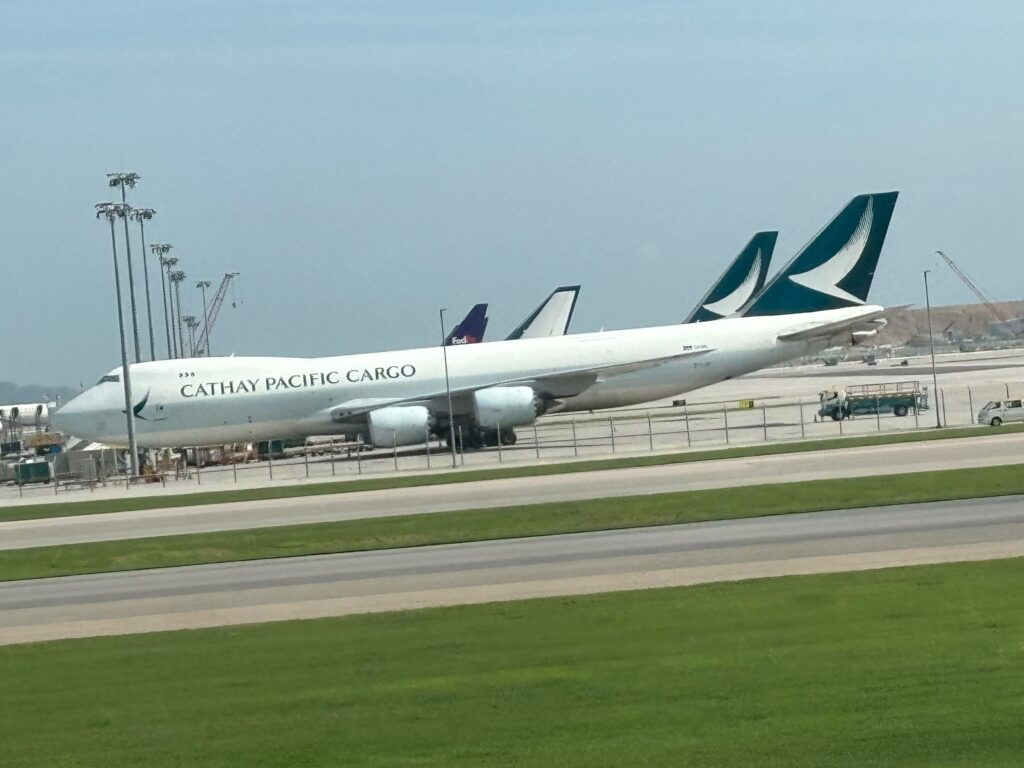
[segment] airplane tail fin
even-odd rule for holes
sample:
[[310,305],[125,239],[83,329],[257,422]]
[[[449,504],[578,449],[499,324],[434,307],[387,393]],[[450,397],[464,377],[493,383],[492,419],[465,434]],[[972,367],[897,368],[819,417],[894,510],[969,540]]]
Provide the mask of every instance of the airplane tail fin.
[[801,313],[863,305],[866,301],[897,198],[898,191],[860,195],[854,198],[776,275],[741,314],[746,317]]
[[445,341],[445,346],[469,344],[481,342],[484,336],[488,321],[486,314],[488,306],[485,302],[474,306],[460,323],[454,328]]
[[775,230],[756,233],[683,322],[690,323],[707,321],[735,315],[763,288],[778,234]]
[[580,285],[557,287],[505,340],[511,340],[565,335],[570,324],[580,289]]

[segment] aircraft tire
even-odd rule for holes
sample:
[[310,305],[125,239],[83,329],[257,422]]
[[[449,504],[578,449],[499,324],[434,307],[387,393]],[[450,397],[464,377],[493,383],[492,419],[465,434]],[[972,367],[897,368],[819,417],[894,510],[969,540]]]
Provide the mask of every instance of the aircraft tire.
[[499,439],[502,445],[508,446],[515,445],[517,441],[517,435],[513,429],[505,429],[501,431]]

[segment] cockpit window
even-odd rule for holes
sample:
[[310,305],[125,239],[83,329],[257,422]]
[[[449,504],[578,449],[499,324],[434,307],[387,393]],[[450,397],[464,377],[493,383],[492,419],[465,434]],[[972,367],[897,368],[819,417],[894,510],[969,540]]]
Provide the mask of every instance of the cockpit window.
[[109,382],[120,382],[120,376],[116,374],[109,374],[102,377],[97,383],[98,384]]

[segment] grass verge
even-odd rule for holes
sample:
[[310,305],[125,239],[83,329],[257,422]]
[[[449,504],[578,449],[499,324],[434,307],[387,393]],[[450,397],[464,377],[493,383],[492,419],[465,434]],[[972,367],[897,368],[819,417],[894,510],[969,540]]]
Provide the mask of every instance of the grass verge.
[[1017,494],[1024,494],[1024,464],[978,469],[968,469],[894,475],[876,479],[855,478],[705,490],[663,494],[412,515],[322,523],[11,550],[0,553],[0,581],[277,557],[323,554],[682,523],[849,508]]
[[304,765],[361,766],[585,766],[876,767],[1018,766],[1024,750],[1024,649],[1024,601],[1019,590],[1024,560],[1004,560],[721,584],[217,629],[56,642],[0,648],[0,734],[5,768],[42,765],[105,766],[113,765],[262,767]]
[[[900,434],[888,434],[782,443],[770,443],[732,448],[566,462],[552,464],[465,471],[302,484],[154,496],[0,507],[0,522],[8,521],[233,502],[258,501],[395,488],[429,486],[498,479],[553,475],[612,469],[670,465],[703,461],[950,439],[961,439],[994,435],[990,429],[971,427]],[[1004,425],[997,434],[1008,434],[1024,431],[1024,425]]]

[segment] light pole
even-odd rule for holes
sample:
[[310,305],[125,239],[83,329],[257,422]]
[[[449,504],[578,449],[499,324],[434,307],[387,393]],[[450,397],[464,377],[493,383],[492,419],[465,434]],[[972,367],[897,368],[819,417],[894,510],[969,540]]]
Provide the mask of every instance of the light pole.
[[146,253],[146,246],[144,228],[144,222],[152,219],[155,214],[155,210],[148,208],[139,208],[131,211],[130,216],[139,223],[142,246],[141,258],[143,262],[147,316],[151,357],[150,360],[156,360],[154,334],[151,308],[150,287],[148,277],[148,261]]
[[[452,466],[453,470],[457,467],[456,458],[456,446],[454,420],[447,356],[447,348],[445,332],[444,318],[445,308],[439,310],[441,330],[441,345],[443,353],[445,378],[449,419],[449,423],[450,433],[449,438]],[[466,446],[461,446],[463,450]]]
[[210,357],[210,339],[209,316],[207,306],[206,289],[211,286],[210,281],[203,280],[197,282],[196,286],[201,289],[203,306],[203,327],[205,330],[206,345],[205,350],[205,356]]
[[167,267],[170,260],[166,255],[172,248],[171,244],[161,243],[151,245],[151,252],[158,256],[158,261],[160,268],[161,283],[163,302],[167,351],[168,360],[173,357],[171,349],[171,327],[169,321],[165,268]]
[[184,280],[186,276],[183,271],[178,270],[170,273],[169,278],[174,290],[174,303],[176,307],[177,322],[176,326],[178,341],[179,357],[185,357],[185,341],[184,330],[182,326],[183,319],[181,313],[180,290],[180,285]]
[[934,346],[934,337],[932,331],[932,326],[930,310],[930,300],[928,282],[928,275],[930,271],[926,269],[923,272],[926,297],[926,310],[931,359],[931,364],[933,380],[933,394],[932,399],[936,417],[936,427],[941,428],[941,422],[939,404],[939,392],[937,384],[937,377]]
[[119,269],[116,248],[116,240],[114,226],[115,219],[125,217],[128,211],[127,205],[114,203],[103,203],[96,205],[96,218],[106,218],[110,225],[114,270],[122,370],[122,375],[128,443],[130,473],[133,480],[139,475],[137,446],[135,435],[134,415],[129,367],[124,328]]
[[128,187],[134,188],[141,177],[133,172],[107,173],[109,187],[119,187],[121,191],[122,203],[125,207],[124,223],[126,255],[128,270],[130,305],[132,322],[135,358],[135,362],[141,362],[136,305],[134,291],[133,267],[131,253],[127,214],[130,210],[126,202],[126,191]]
[[182,320],[189,332],[189,345],[190,357],[197,357],[197,351],[195,347],[195,337],[194,330],[198,323],[197,317],[190,315],[184,315]]
[[173,282],[170,277],[173,271],[173,267],[177,264],[178,260],[176,257],[166,257],[165,262],[167,269],[168,291],[168,302],[170,310],[170,322],[173,358],[181,358],[177,334],[178,324],[175,309],[173,291]]

